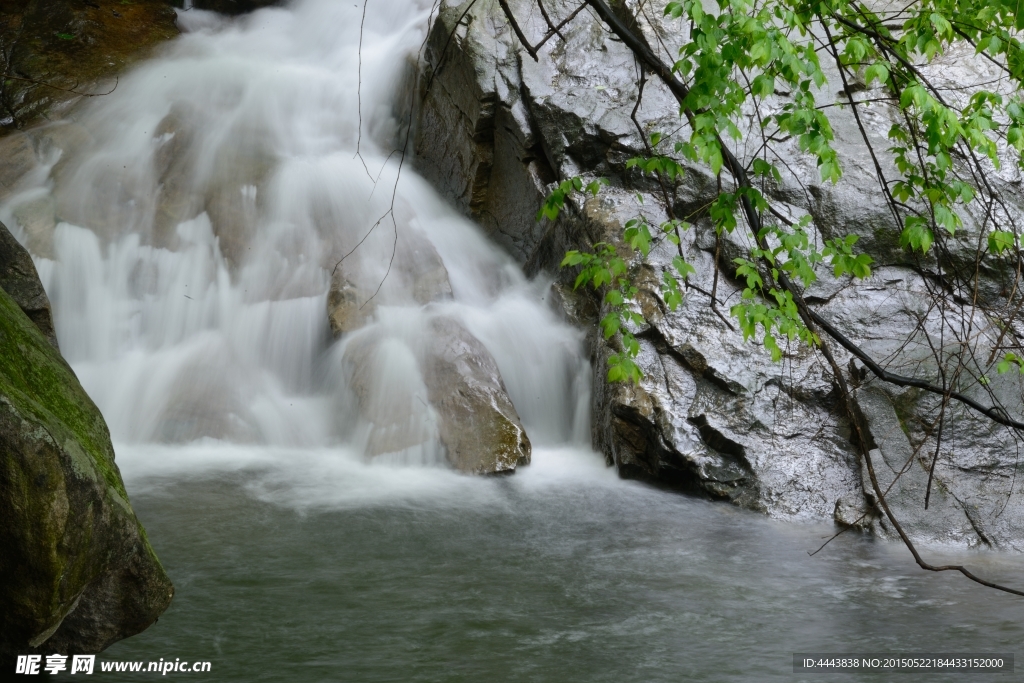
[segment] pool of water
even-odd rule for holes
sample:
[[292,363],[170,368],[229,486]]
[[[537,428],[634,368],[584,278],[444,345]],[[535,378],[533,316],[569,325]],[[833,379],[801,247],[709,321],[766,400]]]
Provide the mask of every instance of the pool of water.
[[[341,452],[225,452],[192,450],[128,451],[122,461],[135,507],[178,590],[171,608],[145,633],[112,646],[99,660],[208,659],[212,673],[176,676],[216,681],[821,681],[822,675],[794,675],[793,652],[1012,652],[1024,637],[1024,601],[973,584],[955,574],[928,574],[916,568],[903,547],[853,534],[842,535],[817,556],[808,556],[833,531],[830,527],[781,524],[735,508],[619,480],[596,454],[575,450],[537,452],[533,467],[501,480],[471,478],[440,470],[365,465]],[[994,553],[956,554],[990,577],[1021,582],[1018,558]],[[899,680],[1014,680],[1014,674],[900,675]],[[167,463],[187,463],[189,456],[210,466],[188,476],[172,473]],[[886,680],[886,674],[843,674],[842,680]],[[930,557],[954,556],[929,548]],[[107,674],[120,680],[135,680],[128,674]]]

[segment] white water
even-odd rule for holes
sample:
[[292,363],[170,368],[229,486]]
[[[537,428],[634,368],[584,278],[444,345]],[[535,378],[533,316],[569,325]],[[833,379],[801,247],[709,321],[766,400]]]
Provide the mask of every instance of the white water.
[[[567,446],[584,451],[589,427],[589,368],[581,356],[581,338],[543,303],[547,283],[527,281],[512,261],[441,200],[393,151],[405,141],[409,72],[423,44],[430,6],[419,0],[374,0],[368,3],[359,56],[361,6],[332,0],[304,0],[287,9],[266,9],[233,22],[195,10],[178,15],[186,34],[154,59],[122,78],[114,94],[95,99],[74,115],[75,126],[57,126],[53,148],[40,147],[46,161],[0,209],[0,218],[31,248],[54,309],[60,348],[107,419],[126,477],[243,468],[271,468],[282,485],[285,471],[302,469],[286,497],[299,506],[342,489],[359,500],[368,490],[436,488],[438,473],[369,467],[362,451],[368,425],[347,395],[341,361],[345,339],[335,343],[327,326],[326,297],[332,268],[351,249],[341,268],[367,295],[377,287],[370,330],[376,346],[373,388],[380,400],[425,401],[413,353],[432,315],[458,318],[491,352],[534,446],[538,470],[558,472]],[[417,304],[412,280],[426,239],[447,268],[454,299],[425,305]],[[55,205],[58,220],[51,249],[30,235],[25,206]],[[435,437],[397,462],[436,462],[441,451]],[[431,408],[414,413],[427,434],[435,433]]]

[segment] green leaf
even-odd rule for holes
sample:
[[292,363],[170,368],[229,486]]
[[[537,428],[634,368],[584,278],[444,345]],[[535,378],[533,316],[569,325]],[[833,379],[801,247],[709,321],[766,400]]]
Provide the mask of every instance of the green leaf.
[[607,314],[600,322],[605,340],[611,338],[620,329],[622,322],[618,313],[614,311]]
[[696,272],[694,267],[683,259],[680,255],[673,258],[673,266],[682,278],[685,279],[691,274]]
[[888,81],[889,69],[886,63],[879,61],[869,66],[865,72],[865,81],[868,86],[870,86],[874,80],[878,80],[881,84],[885,84]]
[[1015,237],[1013,233],[1005,231],[995,230],[988,235],[988,248],[990,252],[1000,255],[1005,251],[1013,248],[1015,244]]
[[913,251],[920,251],[925,254],[930,248],[934,240],[934,236],[924,219],[916,216],[906,218],[905,227],[900,236],[900,244],[905,248],[909,248]]

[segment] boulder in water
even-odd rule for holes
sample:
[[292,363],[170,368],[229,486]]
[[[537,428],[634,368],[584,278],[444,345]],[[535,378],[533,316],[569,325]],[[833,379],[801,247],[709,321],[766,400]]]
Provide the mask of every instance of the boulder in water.
[[421,359],[421,366],[431,405],[440,415],[440,439],[446,447],[449,461],[457,469],[474,474],[513,473],[517,466],[530,464],[531,445],[517,413],[508,395],[496,363],[482,343],[459,323],[451,318],[440,317],[431,321],[429,338]]
[[451,299],[453,295],[448,272],[440,256],[431,242],[417,230],[406,230],[398,244],[396,258],[397,264],[410,280],[412,296],[417,303],[423,305],[433,302]]
[[353,283],[346,278],[341,270],[337,268],[332,275],[331,284],[328,294],[327,303],[328,321],[333,334],[336,338],[362,327],[372,316],[376,305]]
[[357,398],[361,425],[357,431],[357,440],[362,441],[365,454],[370,457],[392,454],[411,455],[418,452],[420,461],[435,453],[438,440],[437,415],[428,402],[428,394],[420,375],[417,359],[411,349],[400,340],[392,338],[382,339],[370,332],[354,336],[345,347],[344,360],[347,373],[347,383]]
[[[453,295],[448,272],[437,250],[427,237],[415,228],[403,229],[397,242],[392,271],[378,293],[379,298],[398,296],[401,303],[416,303],[422,305],[451,299]],[[327,302],[328,317],[331,329],[335,337],[362,327],[373,317],[378,299],[374,294],[375,284],[367,283],[368,278],[357,263],[350,270],[347,262],[336,266],[332,272]],[[385,287],[391,283],[401,283],[399,291]]]
[[433,441],[444,445],[449,463],[458,470],[474,474],[513,473],[518,466],[530,464],[531,444],[507,392],[496,363],[482,343],[457,321],[447,317],[437,317],[428,322],[425,336],[410,345],[399,339],[378,336],[369,328],[348,342],[344,356],[348,383],[359,404],[360,417],[369,428],[364,451],[370,456],[407,451],[420,447],[429,450]]
[[57,222],[55,202],[51,196],[43,195],[18,203],[13,210],[13,215],[15,220],[24,233],[25,244],[31,253],[43,258],[55,259],[54,238]]

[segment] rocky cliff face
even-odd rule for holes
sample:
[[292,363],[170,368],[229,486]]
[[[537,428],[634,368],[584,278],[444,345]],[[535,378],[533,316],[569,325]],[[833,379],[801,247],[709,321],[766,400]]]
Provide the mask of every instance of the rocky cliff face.
[[15,655],[33,653],[96,653],[116,641],[144,630],[167,608],[174,591],[130,505],[117,467],[105,421],[58,352],[47,300],[29,256],[0,223],[0,520],[0,664],[6,668]]
[[[637,195],[649,213],[665,215],[666,199],[695,226],[683,236],[682,250],[697,269],[683,306],[671,313],[659,293],[660,273],[669,266],[676,247],[663,241],[639,271],[641,311],[646,321],[639,333],[643,379],[639,386],[606,383],[604,361],[614,348],[594,331],[600,307],[585,294],[573,293],[565,272],[555,286],[567,315],[589,329],[595,376],[593,442],[624,476],[648,479],[788,519],[827,519],[891,536],[892,532],[878,514],[828,366],[813,350],[794,346],[775,364],[758,344],[744,342],[728,312],[743,290],[731,277],[731,260],[752,244],[742,229],[719,241],[702,209],[714,195],[714,181],[704,169],[692,167],[666,197],[655,181],[625,168],[628,159],[645,153],[640,131],[675,131],[681,126],[675,101],[659,83],[650,80],[635,115],[637,70],[631,53],[585,11],[543,48],[535,62],[519,46],[496,1],[480,0],[474,3],[443,3],[429,37],[415,144],[420,170],[531,272],[556,271],[564,251],[621,239],[623,223],[638,212]],[[836,280],[826,273],[805,295],[813,308],[894,372],[932,378],[939,372],[925,334],[942,339],[943,318],[971,325],[983,355],[974,371],[992,377],[989,385],[976,384],[966,392],[982,399],[991,393],[1021,414],[1021,379],[994,373],[989,352],[998,345],[999,322],[977,312],[963,297],[942,309],[936,303],[936,262],[915,260],[900,248],[850,112],[832,114],[845,177],[836,187],[819,183],[815,167],[793,147],[783,161],[790,172],[772,192],[776,201],[796,217],[809,212],[819,239],[852,232],[879,263],[868,281]],[[840,353],[866,423],[888,502],[918,540],[1024,549],[1024,514],[1017,442],[1011,432],[959,406],[948,407],[929,509],[924,511],[924,490],[937,448],[935,426],[941,397],[868,380],[864,368]],[[557,223],[537,222],[536,214],[553,181],[581,174],[609,178],[610,186],[600,197],[570,206]],[[652,46],[679,44],[686,27],[663,25],[654,12],[629,1],[623,8]],[[991,308],[1008,307],[1009,276],[995,264],[983,264],[982,294]],[[975,82],[986,79],[985,66],[953,53],[937,68],[950,81]],[[972,261],[981,223],[968,218],[952,249],[952,267]],[[1011,165],[992,177],[1012,211],[1021,210],[1020,173]],[[509,1],[531,41],[548,31],[528,0]],[[871,131],[883,150],[890,112],[882,105],[866,105]],[[567,3],[545,3],[553,14],[563,18],[574,8]]]

